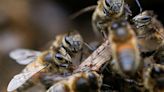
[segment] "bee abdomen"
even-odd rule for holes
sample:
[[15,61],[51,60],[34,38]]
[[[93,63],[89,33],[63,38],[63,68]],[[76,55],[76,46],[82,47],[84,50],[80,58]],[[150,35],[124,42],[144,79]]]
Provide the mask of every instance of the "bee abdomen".
[[79,78],[75,84],[75,88],[76,92],[89,92],[89,85],[88,81],[84,78]]

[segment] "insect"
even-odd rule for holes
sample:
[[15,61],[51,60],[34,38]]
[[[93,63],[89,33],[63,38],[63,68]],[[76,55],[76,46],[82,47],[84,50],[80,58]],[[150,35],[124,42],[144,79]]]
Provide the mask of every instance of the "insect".
[[145,69],[145,72],[143,76],[144,80],[144,84],[145,88],[149,91],[147,92],[163,92],[164,90],[164,66],[159,64],[152,64],[152,65]]
[[99,0],[98,3],[98,4],[92,16],[92,25],[93,29],[97,36],[99,36],[99,32],[103,33],[103,36],[106,36],[107,31],[108,33],[107,29],[107,25],[108,27],[110,23],[111,24],[112,21],[120,19],[127,19],[130,14],[131,16],[131,12],[127,4],[125,4],[124,0]]
[[137,46],[137,40],[134,31],[131,27],[127,21],[121,20],[122,21],[117,21],[113,22],[111,28],[109,26],[109,34],[110,34],[108,38],[110,40],[111,44],[112,55],[114,64],[114,66],[113,68],[120,74],[124,76],[126,75],[130,75],[130,76],[135,74],[139,69],[141,65],[140,56],[139,50]]
[[67,54],[63,55],[63,53],[48,51],[44,51],[46,52],[42,52],[42,54],[37,57],[36,60],[27,65],[22,71],[22,72],[14,76],[12,80],[10,82],[8,86],[7,91],[13,91],[17,89],[19,90],[19,86],[20,87],[28,81],[31,77],[36,76],[34,75],[40,72],[50,72],[54,73],[66,71],[68,70],[68,66],[72,63],[71,60],[70,56]]
[[76,32],[72,32],[61,36],[61,35],[56,37],[56,39],[53,43],[49,50],[42,52],[35,51],[24,49],[19,49],[14,51],[10,53],[10,57],[14,59],[21,64],[28,64],[23,71],[19,74],[14,76],[14,77],[10,82],[8,86],[8,91],[12,91],[15,90],[20,87],[24,84],[32,77],[35,76],[39,72],[40,76],[43,73],[52,73],[50,74],[59,73],[64,73],[69,71],[69,72],[71,71],[70,66],[72,66],[72,56],[76,53],[82,49],[83,40],[82,39],[80,35]]
[[86,71],[88,72],[83,72],[77,73],[63,80],[62,80],[55,84],[49,89],[48,90],[47,92],[100,92],[100,90],[102,83],[102,76],[96,72],[92,71]]
[[154,11],[145,11],[135,16],[133,19],[134,24],[136,28],[136,33],[138,38],[138,42],[140,49],[140,50],[145,58],[145,56],[150,56],[159,49],[162,50],[160,49],[164,44],[163,45],[164,37],[164,32],[163,25],[159,22],[161,21],[157,20],[156,15],[152,12]]
[[83,58],[84,53],[83,51],[83,47],[84,43],[86,44],[83,40],[82,36],[76,31],[70,31],[72,32],[68,32],[67,34],[57,36],[55,41],[53,43],[51,47],[50,48],[50,49],[55,50],[55,49],[60,47],[61,48],[65,49],[67,53],[71,56],[72,60],[72,61],[75,65],[79,65],[81,62]]

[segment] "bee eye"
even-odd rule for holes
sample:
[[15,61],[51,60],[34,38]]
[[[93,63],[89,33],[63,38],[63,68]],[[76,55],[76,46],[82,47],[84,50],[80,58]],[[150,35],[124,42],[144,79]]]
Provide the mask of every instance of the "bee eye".
[[151,19],[151,17],[149,16],[145,16],[141,19],[144,21],[150,21]]
[[105,0],[105,4],[109,7],[110,7],[111,0]]
[[106,16],[110,15],[109,14],[109,11],[105,8],[103,8],[103,11]]
[[69,37],[66,36],[65,38],[65,42],[69,45],[71,45],[70,41],[68,40],[70,40]]
[[54,56],[59,60],[63,60],[63,56],[60,54],[58,53]]

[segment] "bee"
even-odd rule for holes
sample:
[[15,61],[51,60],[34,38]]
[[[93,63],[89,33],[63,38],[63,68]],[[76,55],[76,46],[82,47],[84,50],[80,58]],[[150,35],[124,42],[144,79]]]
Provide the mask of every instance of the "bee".
[[140,59],[140,55],[139,50],[137,46],[137,41],[136,36],[133,29],[131,27],[129,23],[125,20],[120,20],[122,21],[117,21],[113,22],[111,27],[109,27],[109,34],[110,34],[108,38],[111,43],[112,56],[113,58],[114,66],[113,68],[120,74],[124,76],[127,75],[134,75],[139,69],[142,63]]
[[36,77],[40,77],[37,74],[40,72],[47,73],[45,72],[49,72],[56,73],[66,71],[68,70],[68,67],[71,63],[71,57],[67,54],[63,55],[63,53],[56,52],[52,51],[45,51],[41,53],[42,54],[38,56],[35,61],[32,62],[25,67],[22,71],[22,72],[14,76],[13,78],[10,82],[8,86],[7,91],[13,91],[17,89],[19,90],[19,87],[22,87],[22,85],[26,84],[26,80],[27,81],[32,77],[36,75]]
[[[19,63],[24,65],[28,64],[22,71],[22,72],[14,76],[12,80],[10,82],[7,89],[9,91],[19,90],[19,88],[24,90],[23,87],[24,89],[23,85],[28,85],[25,83],[29,83],[27,82],[28,80],[32,81],[28,84],[33,84],[33,79],[39,79],[43,76],[40,76],[45,73],[48,74],[48,73],[53,74],[60,73],[71,72],[73,66],[72,57],[73,55],[82,49],[82,47],[83,41],[80,35],[76,32],[72,32],[64,35],[57,36],[55,41],[53,43],[49,50],[47,50],[43,52],[29,50],[25,49],[21,49],[15,50],[14,51],[10,53],[10,57],[14,59]],[[29,87],[24,87],[27,88]],[[31,78],[32,76],[32,80]]]
[[[68,32],[67,34],[57,36],[55,41],[53,42],[51,47],[50,48],[50,49],[55,50],[55,49],[60,47],[61,48],[62,48],[71,56],[72,60],[72,61],[74,64],[75,65],[79,65],[81,62],[83,58],[84,51],[83,50],[83,46],[85,42],[83,40],[82,36],[76,31],[70,31],[72,32]],[[77,62],[78,61],[80,62]]]
[[103,36],[107,36],[106,35],[108,31],[107,30],[107,28],[111,22],[116,20],[123,19],[128,19],[128,16],[131,15],[131,12],[127,4],[125,4],[124,0],[99,0],[98,3],[98,4],[92,16],[92,25],[93,29],[97,36],[99,36],[99,32],[103,33]]
[[143,57],[147,56],[151,56],[155,51],[156,53],[156,50],[160,49],[164,44],[163,45],[164,39],[164,29],[162,23],[160,23],[159,19],[158,21],[156,17],[158,17],[152,12],[154,11],[145,11],[135,16],[132,20],[135,26],[136,32],[138,38],[138,42],[140,49],[140,50],[142,53]]
[[88,71],[86,72],[82,72],[74,74],[63,80],[62,80],[55,84],[51,87],[50,88],[47,92],[100,92],[100,90],[102,83],[102,76],[96,72],[94,71]]
[[144,84],[145,88],[149,91],[147,92],[164,92],[164,66],[159,64],[152,64],[152,65],[145,69],[145,72],[143,76],[144,80]]

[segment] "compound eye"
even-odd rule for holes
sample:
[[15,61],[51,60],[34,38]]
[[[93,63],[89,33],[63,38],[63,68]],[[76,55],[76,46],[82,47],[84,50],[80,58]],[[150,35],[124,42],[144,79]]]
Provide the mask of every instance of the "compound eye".
[[106,16],[109,16],[110,12],[105,8],[103,8],[103,11]]
[[69,45],[71,45],[70,40],[70,39],[67,35],[65,38],[65,42]]
[[145,21],[150,21],[151,19],[151,17],[149,16],[145,16],[140,20]]
[[63,60],[63,56],[61,54],[57,53],[55,56],[55,58],[57,58],[59,60]]
[[110,7],[111,0],[105,0],[105,4],[109,7]]

